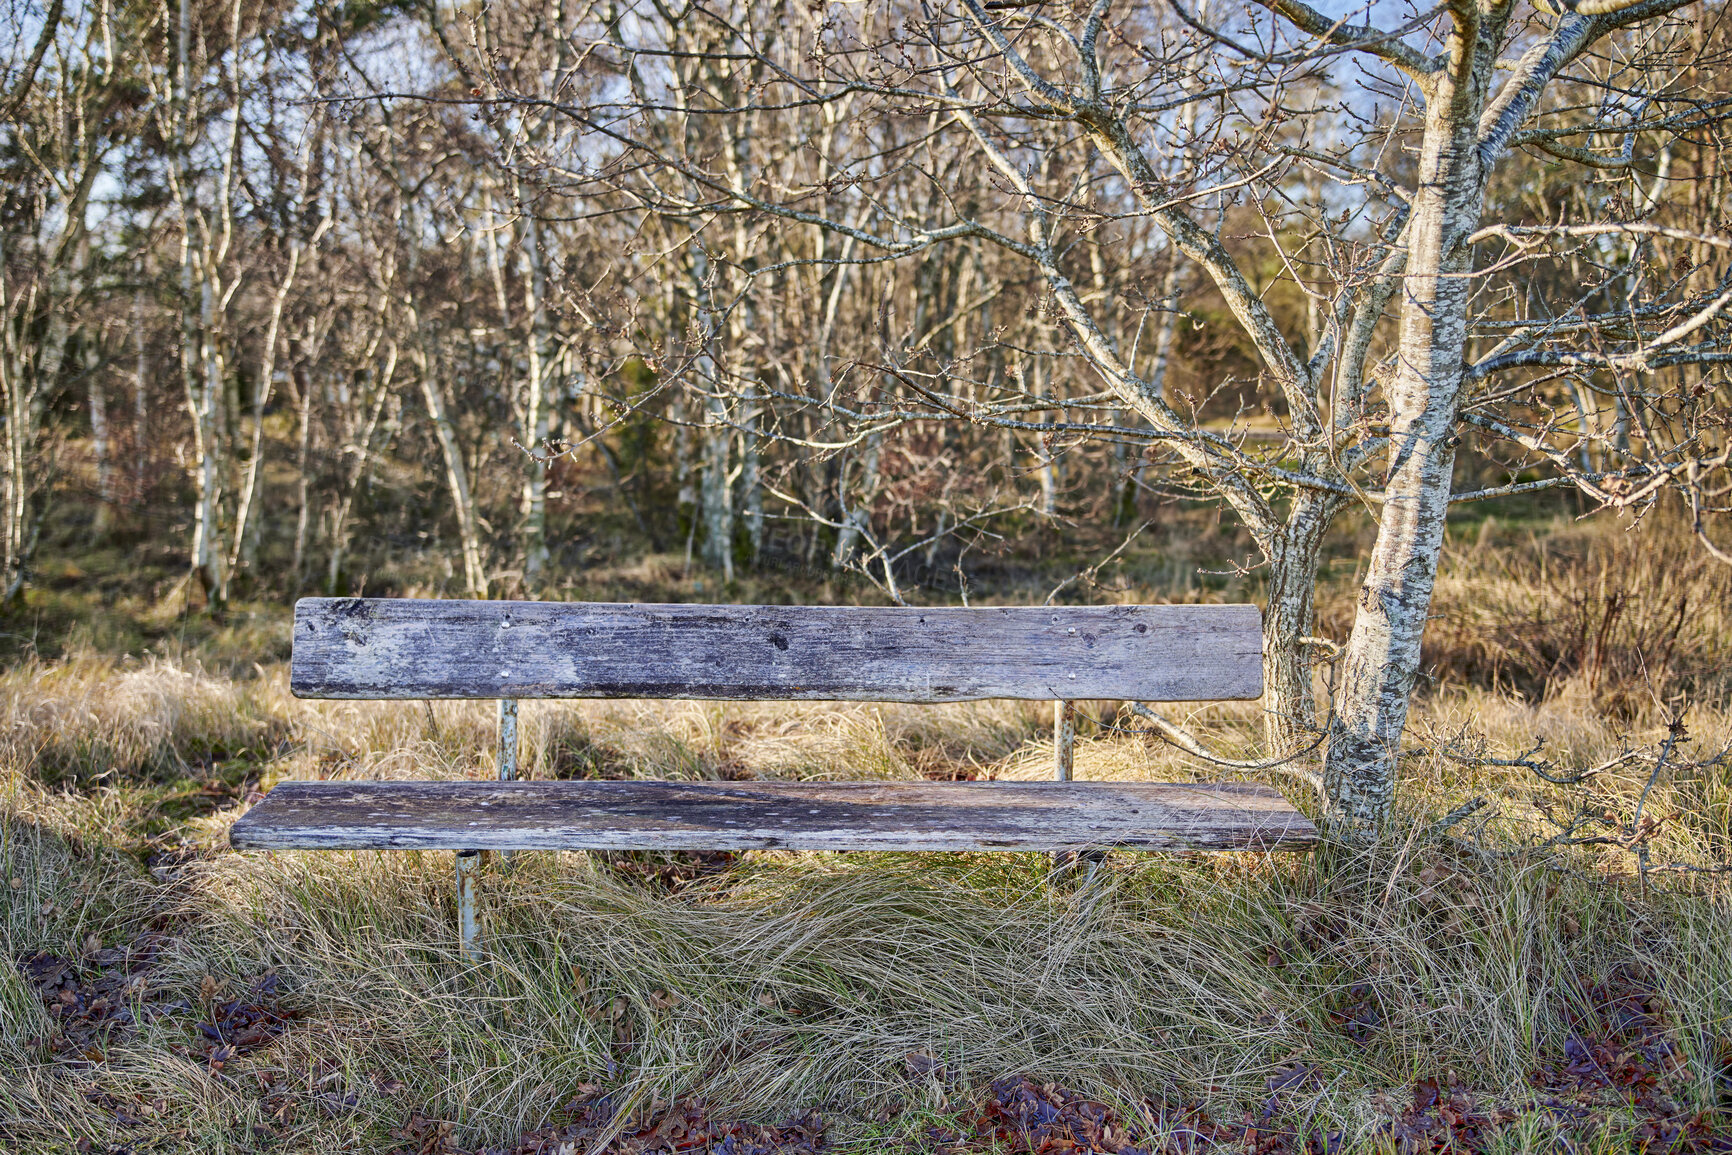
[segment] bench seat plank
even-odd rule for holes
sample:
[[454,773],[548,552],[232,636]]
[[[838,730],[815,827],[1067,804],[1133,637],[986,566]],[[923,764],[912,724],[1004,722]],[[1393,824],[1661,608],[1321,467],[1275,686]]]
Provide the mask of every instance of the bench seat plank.
[[231,844],[241,849],[723,850],[766,849],[850,851],[1060,851],[1116,846],[1147,850],[1303,850],[1316,842],[1315,827],[1275,790],[1255,783],[1198,785],[1136,782],[703,782],[586,780],[519,782],[284,782],[232,826]]
[[1252,605],[1138,605],[1082,607],[900,607],[668,605],[308,597],[297,603],[290,688],[299,697],[362,699],[684,698],[935,702],[979,699],[1201,701],[1256,699],[1262,692],[1261,612]]

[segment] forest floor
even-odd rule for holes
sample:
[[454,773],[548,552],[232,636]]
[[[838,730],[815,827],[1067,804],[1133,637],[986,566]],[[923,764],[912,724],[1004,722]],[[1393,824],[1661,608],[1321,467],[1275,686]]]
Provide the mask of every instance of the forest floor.
[[[1539,550],[1484,532],[1455,543],[1440,591],[1434,673],[1410,731],[1397,831],[1378,845],[1286,856],[1113,854],[1090,882],[1053,886],[1040,855],[520,854],[484,876],[485,963],[469,966],[457,954],[451,855],[409,852],[236,854],[225,833],[250,803],[283,778],[454,778],[491,776],[492,704],[306,702],[287,693],[285,607],[241,607],[214,625],[148,591],[129,609],[85,573],[39,592],[12,624],[15,656],[0,681],[0,1152],[74,1152],[867,1152],[1732,1151],[1732,888],[1722,873],[1732,841],[1732,717],[1724,674],[1732,637],[1727,579],[1649,546],[1591,537]],[[524,768],[533,777],[1040,778],[1050,773],[1050,708],[1039,704],[888,705],[525,702]],[[1213,772],[1156,740],[1083,723],[1077,777],[1203,780]],[[1256,704],[1195,707],[1187,720],[1224,751],[1254,749]],[[1561,784],[1509,762],[1541,742],[1541,767]],[[1298,806],[1317,811],[1305,787],[1276,779]],[[1117,703],[1092,703],[1084,715],[1110,723]],[[1323,615],[1341,636],[1340,590]]]

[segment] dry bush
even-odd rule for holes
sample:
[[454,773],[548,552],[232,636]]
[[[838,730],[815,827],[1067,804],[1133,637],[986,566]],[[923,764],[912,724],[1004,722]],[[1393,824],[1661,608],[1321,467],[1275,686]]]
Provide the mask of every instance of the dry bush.
[[1677,521],[1658,514],[1636,528],[1605,518],[1543,533],[1502,531],[1495,518],[1487,518],[1473,541],[1452,543],[1440,568],[1432,623],[1426,636],[1426,666],[1438,680],[1514,693],[1532,702],[1577,696],[1597,710],[1630,719],[1680,695],[1712,703],[1725,703],[1732,692],[1732,569],[1706,555]]

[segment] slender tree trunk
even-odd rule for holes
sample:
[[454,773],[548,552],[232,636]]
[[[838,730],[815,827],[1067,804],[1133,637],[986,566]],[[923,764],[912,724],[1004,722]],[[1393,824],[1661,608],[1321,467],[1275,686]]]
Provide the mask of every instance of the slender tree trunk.
[[762,548],[765,522],[759,439],[761,412],[754,402],[742,418],[742,457],[740,483],[741,505],[744,511],[746,530],[752,563],[756,563]]
[[526,304],[529,314],[530,336],[521,439],[528,456],[521,503],[524,551],[523,572],[525,586],[532,591],[540,585],[549,557],[546,531],[547,447],[548,430],[547,377],[549,362],[544,256],[539,224],[519,199],[526,266]]
[[417,359],[422,394],[439,444],[458,523],[466,591],[472,598],[487,597],[487,584],[473,500],[463,459],[447,410],[442,383],[437,378],[434,366],[423,353]]
[[841,509],[841,525],[832,559],[833,564],[839,567],[851,562],[863,530],[870,527],[871,508],[875,500],[880,480],[879,466],[882,440],[882,433],[874,432],[868,436],[865,453],[860,465],[860,477],[853,505],[849,504],[849,472],[847,459],[842,459],[837,476],[837,494]]
[[[217,410],[222,386],[222,367],[214,336],[216,292],[207,270],[200,276],[200,301],[197,325],[188,324],[188,373],[189,399],[195,433],[197,495],[192,556],[193,567],[211,609],[220,610],[226,598],[227,584],[222,562],[223,554],[218,538],[222,484]],[[196,365],[191,360],[194,341],[197,349]]]
[[133,500],[142,502],[145,492],[147,463],[150,455],[149,415],[147,386],[148,372],[143,307],[142,264],[136,274],[141,284],[134,291],[132,327],[134,343],[135,368],[133,383],[133,439],[132,446]]
[[232,574],[241,565],[254,529],[252,516],[258,488],[264,443],[263,419],[273,387],[279,335],[284,308],[295,281],[303,246],[298,239],[291,244],[287,269],[274,294],[251,410],[252,435],[249,455],[240,489],[226,571]]
[[297,455],[296,484],[297,516],[291,564],[292,587],[298,591],[302,582],[309,526],[310,506],[310,474],[312,439],[311,413],[313,402],[313,383],[306,371],[303,357],[295,356],[291,348],[292,360],[299,396],[297,410]]
[[88,382],[88,400],[92,447],[97,476],[97,503],[91,526],[92,538],[101,540],[109,531],[115,499],[110,427],[107,398],[102,372],[91,363],[87,368]]
[[716,354],[716,316],[712,306],[709,268],[700,251],[691,272],[697,306],[697,336],[701,343],[695,368],[704,398],[702,450],[703,461],[699,482],[699,514],[704,530],[703,550],[706,563],[723,571],[724,581],[733,581],[733,508],[729,465],[733,431],[727,393],[728,383],[723,380]]
[[[706,398],[704,445],[704,459],[700,494],[705,534],[705,559],[711,566],[723,570],[724,581],[733,581],[733,511],[729,469],[730,448],[732,437],[726,400],[716,392]],[[706,358],[713,366],[713,358]]]
[[393,382],[398,354],[398,347],[394,341],[389,344],[385,366],[382,372],[365,421],[353,446],[353,464],[342,482],[341,492],[333,499],[326,587],[329,594],[335,597],[340,591],[342,561],[345,553],[349,519],[355,494],[370,464],[374,436]]

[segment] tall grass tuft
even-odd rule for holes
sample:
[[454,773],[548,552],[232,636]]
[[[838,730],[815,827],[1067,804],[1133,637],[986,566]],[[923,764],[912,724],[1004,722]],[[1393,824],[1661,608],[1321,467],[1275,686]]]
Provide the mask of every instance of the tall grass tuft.
[[1627,720],[1682,696],[1720,706],[1732,700],[1732,569],[1695,548],[1689,534],[1656,514],[1656,524],[1631,527],[1606,519],[1545,533],[1505,533],[1488,517],[1474,541],[1452,543],[1440,570],[1434,613],[1425,644],[1426,661],[1435,677],[1520,695],[1532,702],[1577,697],[1589,707]]

